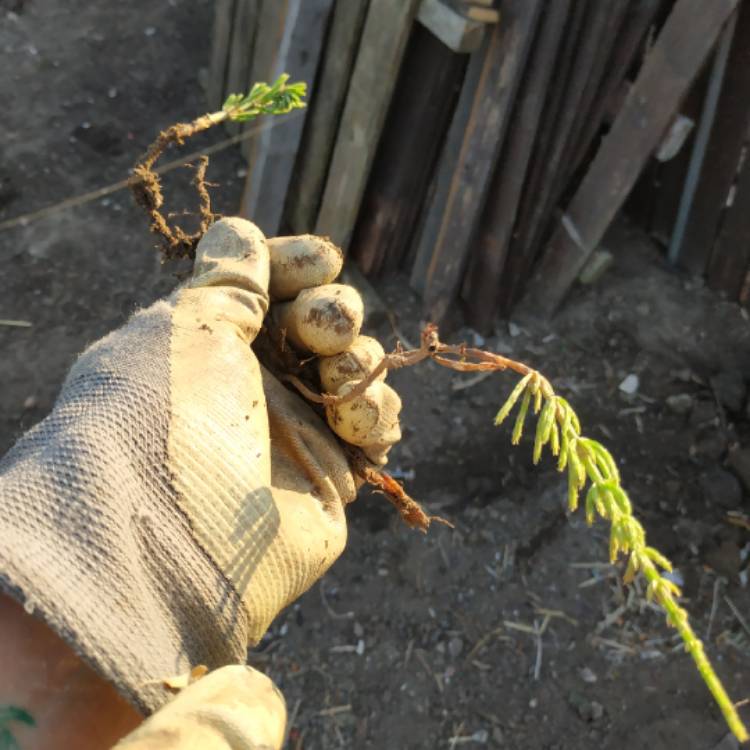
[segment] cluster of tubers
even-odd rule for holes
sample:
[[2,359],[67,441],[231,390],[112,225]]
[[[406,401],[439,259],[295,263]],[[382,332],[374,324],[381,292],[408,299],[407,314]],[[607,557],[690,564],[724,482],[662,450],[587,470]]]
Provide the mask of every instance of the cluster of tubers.
[[[333,283],[342,269],[343,259],[341,251],[326,238],[305,235],[300,237],[278,237],[267,240],[271,263],[270,288],[273,322],[276,328],[285,332],[285,338],[299,353],[318,356],[318,372],[322,389],[327,394],[341,396],[348,394],[373,372],[386,355],[383,348],[375,339],[360,334],[364,312],[362,300],[357,291],[349,286]],[[386,374],[384,369],[362,392],[347,401],[326,405],[326,416],[330,428],[344,441],[362,449],[369,460],[378,465],[384,465],[388,448],[400,438],[399,415],[401,404],[399,396],[384,382]]]

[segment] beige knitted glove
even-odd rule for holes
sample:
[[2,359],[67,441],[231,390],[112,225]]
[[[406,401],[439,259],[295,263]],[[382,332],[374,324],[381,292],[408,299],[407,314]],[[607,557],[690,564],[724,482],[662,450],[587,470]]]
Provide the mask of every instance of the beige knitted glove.
[[[19,441],[0,463],[0,587],[46,619],[76,650],[143,710],[152,711],[167,699],[162,680],[202,663],[211,668],[245,661],[247,644],[256,644],[278,612],[314,583],[342,552],[347,537],[343,506],[355,498],[355,481],[335,435],[309,406],[261,367],[251,347],[269,307],[269,279],[291,342],[323,354],[320,371],[335,375],[327,387],[343,390],[367,372],[371,346],[359,335],[363,303],[352,288],[330,283],[341,268],[340,254],[325,241],[313,237],[265,239],[255,225],[237,218],[221,220],[208,231],[199,245],[192,279],[166,299],[134,315],[128,324],[90,347],[72,368],[53,412]],[[379,461],[398,437],[398,396],[378,382],[353,403],[368,419],[356,421],[355,442]],[[341,434],[352,430],[352,419],[331,413],[332,426]]]
[[286,711],[284,699],[269,678],[249,667],[233,665],[221,668],[183,689],[176,698],[154,714],[137,729],[116,744],[115,750],[280,750],[285,733]]

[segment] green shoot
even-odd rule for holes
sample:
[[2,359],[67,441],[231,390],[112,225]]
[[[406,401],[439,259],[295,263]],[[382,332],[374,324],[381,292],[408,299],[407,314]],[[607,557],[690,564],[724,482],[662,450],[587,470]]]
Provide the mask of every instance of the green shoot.
[[598,515],[610,523],[610,559],[613,564],[621,554],[629,556],[625,579],[629,582],[640,571],[648,582],[647,597],[654,600],[665,610],[668,624],[677,629],[698,670],[721,710],[731,730],[740,742],[748,740],[748,733],[728,695],[705,654],[703,645],[689,624],[687,612],[676,602],[681,590],[671,581],[661,575],[660,569],[671,572],[671,563],[658,551],[646,545],[645,531],[639,521],[633,516],[631,503],[620,483],[620,477],[614,459],[607,449],[596,441],[582,436],[578,418],[568,402],[555,394],[549,382],[538,372],[532,371],[524,376],[498,413],[495,423],[499,425],[509,416],[519,398],[524,393],[511,438],[514,445],[520,441],[530,401],[534,397],[534,414],[539,413],[542,398],[545,403],[536,427],[533,460],[538,463],[545,445],[549,444],[551,453],[558,456],[558,471],[568,471],[568,505],[570,513],[577,510],[580,492],[589,484],[584,504],[586,521],[590,526]]
[[226,118],[235,122],[244,122],[262,115],[272,115],[285,114],[295,109],[305,107],[303,99],[306,95],[306,83],[302,82],[288,84],[289,75],[284,73],[271,85],[261,82],[255,83],[247,95],[239,94],[230,94],[224,103],[221,111],[226,114]]

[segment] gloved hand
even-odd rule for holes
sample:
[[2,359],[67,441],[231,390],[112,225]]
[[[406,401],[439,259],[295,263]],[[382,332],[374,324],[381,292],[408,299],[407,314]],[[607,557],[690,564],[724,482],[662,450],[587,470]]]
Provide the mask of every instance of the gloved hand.
[[231,665],[211,673],[185,688],[169,703],[154,714],[137,729],[118,742],[112,750],[188,750],[192,748],[203,750],[280,750],[285,735],[286,711],[284,699],[268,677],[250,667]]
[[[250,222],[234,218],[215,223],[199,244],[192,278],[165,300],[135,314],[127,324],[90,347],[72,367],[53,412],[19,441],[0,463],[0,588],[37,613],[101,674],[146,713],[155,710],[169,697],[161,680],[202,663],[211,668],[245,661],[247,644],[256,644],[278,612],[315,582],[341,553],[346,541],[344,506],[355,497],[356,483],[337,439],[315,411],[262,367],[250,347],[269,308],[269,275],[272,298],[285,301],[277,313],[293,344],[322,352],[320,367],[329,391],[344,388],[376,364],[372,341],[358,336],[363,304],[352,288],[330,283],[341,268],[340,255],[323,239],[309,237],[268,240]],[[335,418],[333,428],[355,440],[375,461],[382,461],[390,445],[399,438],[397,394],[378,381],[348,407],[367,419]]]

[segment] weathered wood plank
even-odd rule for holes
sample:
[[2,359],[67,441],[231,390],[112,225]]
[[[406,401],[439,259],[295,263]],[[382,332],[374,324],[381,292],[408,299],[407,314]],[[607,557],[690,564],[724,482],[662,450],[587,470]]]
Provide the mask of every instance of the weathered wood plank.
[[547,246],[543,260],[525,297],[525,310],[547,316],[558,307],[624,201],[651,154],[657,146],[686,91],[708,55],[727,19],[737,6],[738,0],[716,0],[708,5],[702,0],[678,0],[648,56],[615,121]]
[[567,105],[567,96],[572,77],[590,3],[585,0],[576,0],[573,4],[571,15],[564,33],[564,38],[555,68],[536,141],[521,198],[501,282],[500,298],[502,312],[507,314],[521,292],[533,262],[532,249],[529,245],[528,238],[533,226],[532,221],[539,208],[537,197],[546,188],[545,184],[551,151],[555,146],[558,133],[558,123]]
[[290,193],[286,207],[284,223],[288,224],[292,233],[299,234],[312,232],[314,228],[337,131],[368,6],[370,0],[348,0],[335,3],[317,88],[315,95],[310,102],[303,135],[293,178],[295,189]]
[[424,293],[427,273],[441,226],[451,187],[461,153],[461,145],[471,116],[476,94],[489,48],[489,37],[485,37],[482,47],[470,57],[457,103],[428,193],[421,223],[416,236],[414,258],[410,275],[410,286],[420,294]]
[[567,86],[564,103],[556,123],[556,130],[552,146],[546,158],[544,171],[537,192],[534,197],[535,205],[530,218],[526,235],[520,239],[532,261],[538,255],[538,251],[547,231],[567,175],[565,160],[566,150],[580,119],[580,113],[591,93],[594,78],[600,74],[595,68],[612,15],[610,3],[593,2],[589,6],[587,17],[581,32],[580,41]]
[[704,273],[731,185],[735,178],[741,150],[747,135],[750,122],[750,3],[740,3],[732,48],[730,52],[724,80],[704,161],[679,255],[679,265],[694,273]]
[[[302,136],[306,111],[302,109],[273,127],[262,131],[256,141],[256,149],[247,180],[242,205],[242,214],[251,218],[269,236],[278,234],[283,210],[291,185],[291,179]],[[308,98],[314,98],[317,67],[333,0],[290,0],[285,30],[275,61],[275,67],[270,77],[274,79],[283,72],[289,73],[292,81],[305,81],[308,86]]]
[[435,244],[427,271],[423,297],[425,313],[431,320],[439,323],[456,296],[486,200],[488,187],[509,125],[513,104],[521,79],[543,3],[536,0],[510,0],[503,5],[503,22],[492,30],[478,85],[474,93],[468,122],[460,148],[456,169],[449,189]]
[[391,108],[385,124],[349,251],[366,274],[378,274],[398,267],[411,241],[438,153],[448,125],[468,59],[465,55],[456,54],[420,24],[415,24],[394,95],[400,106]]
[[[284,34],[288,27],[287,21],[292,3],[298,6],[298,0],[251,0],[255,5],[255,39],[252,48],[252,55],[249,66],[245,73],[245,80],[238,90],[248,90],[251,84],[259,81],[268,82],[275,80],[274,74],[279,68],[278,61],[283,46]],[[251,169],[255,159],[256,151],[260,146],[260,138],[253,137],[242,141],[242,151]],[[243,130],[250,129],[257,130],[258,124],[252,121],[242,126]]]
[[225,99],[227,76],[231,47],[235,0],[216,0],[214,8],[214,18],[212,34],[211,53],[207,86],[207,98],[210,111],[217,111],[221,106]]
[[610,103],[620,88],[635,60],[637,55],[661,5],[661,0],[636,0],[630,3],[621,31],[615,42],[612,58],[607,62],[605,75],[595,99],[591,112],[577,141],[575,152],[570,165],[572,171],[576,171],[590,150],[603,123]]
[[723,219],[720,233],[713,244],[713,249],[708,268],[708,284],[712,289],[725,292],[731,300],[739,300],[750,264],[750,165],[745,158],[744,166],[737,182],[731,206],[727,207]]
[[345,249],[349,244],[381,131],[388,109],[417,6],[416,0],[371,0],[327,178],[316,226],[316,233],[331,237],[336,244]]
[[578,109],[563,150],[555,188],[551,196],[552,208],[556,206],[573,173],[573,158],[577,143],[591,118],[593,109],[608,70],[610,59],[613,55],[615,41],[624,21],[630,0],[611,0],[602,6],[606,8],[606,18],[598,34],[598,42],[588,63],[590,70],[578,105]]
[[542,17],[540,32],[534,44],[528,69],[523,80],[502,156],[493,179],[473,255],[473,261],[466,276],[464,297],[470,325],[485,333],[491,328],[499,303],[500,279],[517,210],[540,120],[570,8],[570,0],[556,0]]

